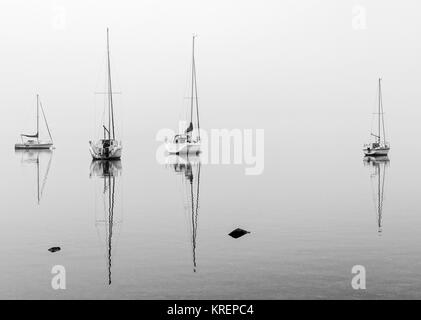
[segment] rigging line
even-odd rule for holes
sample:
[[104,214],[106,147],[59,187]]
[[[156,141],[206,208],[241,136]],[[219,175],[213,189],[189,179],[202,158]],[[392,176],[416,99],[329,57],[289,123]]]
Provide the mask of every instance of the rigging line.
[[42,197],[45,186],[47,179],[51,164],[52,160],[52,154],[51,152],[50,158],[48,163],[46,172],[44,176],[43,182],[41,188],[41,197]]
[[196,240],[197,236],[198,216],[199,202],[200,184],[200,174],[201,164],[199,161],[198,167],[197,186],[196,202],[195,219],[195,233],[194,231],[195,237],[195,250],[194,255],[195,265],[196,267],[196,250],[197,244]]
[[383,99],[381,95],[381,108],[382,118],[383,134],[384,142],[386,143],[385,125],[384,116],[383,103]]
[[191,102],[190,119],[190,123],[194,122],[193,121],[193,103],[194,99],[193,95],[194,89],[194,55],[195,37],[193,34],[193,36],[192,43],[193,41],[192,48],[192,66],[191,83]]
[[[108,27],[107,30],[107,63],[108,89],[108,127],[111,132],[111,100],[110,95],[111,97],[110,78],[110,71],[109,50],[109,40]],[[108,139],[110,139],[110,132],[108,132]]]
[[382,185],[381,192],[381,209],[380,214],[381,214],[380,218],[380,222],[381,222],[382,216],[383,205],[384,197],[384,191],[385,177],[386,169],[387,161],[385,164],[384,162],[383,169]]
[[[377,95],[378,93],[377,94],[377,90],[376,88],[374,95],[372,105],[372,109],[376,110],[377,108],[377,97],[378,99]],[[369,132],[373,133],[373,130],[375,118],[376,111],[372,112],[371,123],[371,131]],[[370,138],[371,140],[371,136],[370,134]]]
[[[105,125],[105,115],[107,107],[107,100],[108,102],[107,96],[108,92],[105,96],[104,94],[103,97],[99,103],[94,97],[95,104],[95,108],[92,115],[93,116],[92,120],[93,126],[93,128],[97,128],[94,132],[94,136],[102,136],[102,127],[97,127],[97,121],[98,119],[97,114],[102,108],[101,121],[100,119],[101,124]],[[103,75],[103,68],[98,68],[101,70],[98,74],[97,84],[96,87],[101,87],[104,91],[108,91],[108,85],[107,76],[105,75],[106,71]],[[101,65],[107,65],[107,55],[105,52],[102,59]],[[99,85],[100,80],[98,79],[101,79],[101,85]]]
[[[102,113],[102,117],[101,121],[103,125],[104,126],[105,126],[106,116],[106,111],[107,107],[106,98],[104,98],[103,102]],[[102,131],[102,127],[100,130],[98,127],[97,131],[97,135],[99,135],[99,132]]]
[[39,182],[39,152],[37,155],[37,161],[36,159],[37,167],[37,196],[38,204],[40,203],[40,199]]
[[[108,188],[107,189],[106,178],[105,176],[104,181],[103,189],[104,199],[104,211],[106,207],[105,208],[106,203],[105,198],[105,194]],[[104,216],[104,221],[106,220],[105,217],[105,213]]]
[[375,179],[377,174],[376,165],[374,164],[370,164],[374,169],[374,173],[370,175],[370,181],[372,198],[373,208],[375,212],[376,222],[377,224],[377,218],[378,214],[377,209],[377,193],[375,187]]
[[46,117],[41,101],[39,101],[39,102],[41,109],[42,113],[47,129],[49,136],[51,140],[52,143],[53,141],[53,140],[48,124]]
[[39,96],[37,93],[37,141],[39,141]]
[[[96,116],[98,109],[98,104],[95,95],[92,99],[93,108],[91,108],[90,119],[90,125],[91,123],[90,131],[92,135],[92,136],[96,136],[97,132],[94,128],[96,128],[96,120],[98,119]],[[98,59],[98,64],[96,70],[97,70],[96,74],[96,78],[94,84],[94,86],[95,90],[100,87],[100,82],[102,88],[102,78],[103,80],[102,73],[103,65],[105,58],[105,53],[102,59]]]
[[201,164],[199,161],[198,166],[198,170],[197,185],[196,202],[196,226],[197,224],[197,220],[199,204],[199,200],[200,186],[200,176]]
[[109,92],[109,101],[110,107],[111,119],[108,120],[111,121],[112,127],[113,140],[114,139],[115,139],[114,120],[113,102],[112,93],[111,71],[110,60],[109,40],[109,30],[107,27],[107,47],[108,67],[108,72]]
[[[120,90],[122,82],[119,71],[116,67],[112,68],[114,69],[110,68],[110,73],[112,71],[112,79],[113,89],[117,91],[111,91],[113,101],[112,110],[112,114],[114,133],[114,139],[115,137],[115,132],[116,130],[118,135],[120,140],[124,137],[124,121],[121,119],[124,119],[124,110],[125,105],[124,100],[124,92]],[[117,118],[114,109],[115,95],[118,95],[119,97],[117,101],[119,107],[118,109]],[[118,61],[119,61],[114,54],[113,59],[113,66],[119,65]],[[114,129],[117,128],[117,130]],[[110,65],[111,67],[111,62]]]
[[197,118],[198,134],[198,138],[200,142],[200,131],[199,114],[198,100],[197,87],[197,81],[196,68],[195,59],[193,56],[193,62],[194,80],[195,87],[196,111]]
[[179,189],[182,195],[183,201],[183,206],[184,210],[183,210],[185,217],[186,221],[188,222],[187,225],[190,233],[192,233],[191,226],[190,217],[191,219],[190,211],[189,206],[190,208],[191,198],[190,193],[188,190],[189,186],[189,182],[190,180],[188,175],[187,175],[189,163],[185,164],[179,164],[180,166],[180,171],[176,171],[178,176],[180,176],[180,180],[182,185],[182,189]]
[[[98,221],[102,223],[106,226],[107,222],[107,217],[106,219],[107,213],[107,208],[106,193],[108,189],[107,186],[107,179],[105,175],[103,179],[103,188],[102,192],[103,198],[102,196],[102,201],[103,213],[102,211],[103,216],[99,217],[102,219],[98,220]],[[108,230],[106,227],[105,230],[106,238],[108,238]]]
[[180,120],[186,120],[187,122],[188,118],[189,108],[188,103],[186,103],[186,97],[190,96],[189,95],[190,87],[189,89],[190,77],[190,72],[189,68],[187,74],[185,77],[185,82],[181,105],[181,107],[179,111],[179,116]]

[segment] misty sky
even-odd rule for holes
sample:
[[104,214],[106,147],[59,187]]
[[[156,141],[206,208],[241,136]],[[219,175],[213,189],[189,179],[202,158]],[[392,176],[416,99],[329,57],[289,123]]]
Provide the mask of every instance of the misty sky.
[[[188,87],[192,33],[198,33],[196,56],[202,127],[207,128],[265,128],[268,143],[283,143],[288,139],[307,139],[310,135],[316,145],[342,137],[360,147],[368,136],[379,76],[383,77],[384,105],[391,143],[405,142],[410,134],[414,137],[421,135],[419,95],[421,64],[419,1],[313,1],[31,1],[17,1],[5,0],[0,3],[0,59],[1,121],[2,143],[12,146],[22,130],[31,132],[34,127],[35,93],[40,93],[58,147],[71,141],[86,143],[95,131],[94,110],[99,104],[94,92],[103,90],[106,26],[110,28],[113,77],[116,90],[124,93],[115,99],[117,123],[127,141],[152,141],[160,128],[177,128]],[[366,30],[353,29],[353,10],[358,4],[366,9]]]
[[[0,297],[57,297],[51,288],[51,264],[69,266],[69,297],[126,297],[267,298],[347,297],[351,265],[367,264],[375,298],[417,296],[421,285],[419,273],[420,226],[419,199],[421,116],[421,34],[420,1],[362,0],[233,0],[136,0],[60,0],[0,0],[0,131],[4,176],[0,183],[0,191],[5,199],[0,217],[0,239],[4,258],[0,264]],[[197,79],[201,121],[203,129],[265,129],[264,174],[254,176],[245,174],[247,165],[202,165],[200,207],[197,246],[198,273],[192,277],[191,216],[185,212],[184,194],[188,181],[171,166],[159,165],[155,159],[157,131],[166,128],[177,129],[187,103],[191,54],[191,34],[198,34],[196,52]],[[103,181],[89,175],[92,162],[87,145],[101,126],[99,117],[103,96],[94,94],[105,89],[106,28],[110,27],[111,59],[114,89],[123,93],[115,96],[116,138],[123,140],[122,175],[118,177],[117,206],[124,206],[124,223],[114,226],[113,272],[116,288],[104,290],[106,276],[105,241],[98,242],[96,215],[96,195],[103,194]],[[376,101],[377,79],[383,77],[383,98],[387,136],[391,144],[390,161],[385,185],[384,234],[379,238],[374,205],[373,168],[364,166],[362,146],[367,142]],[[47,157],[45,153],[38,162],[24,163],[24,154],[12,150],[21,132],[34,133],[36,93],[40,93],[57,149]],[[238,226],[252,232],[243,242],[229,242],[227,234]],[[355,29],[355,13],[366,13],[366,29]],[[46,186],[40,206],[36,203],[38,181]],[[63,246],[61,255],[51,255],[46,249],[52,246]],[[54,156],[47,182],[48,162]],[[395,286],[383,285],[393,278]]]

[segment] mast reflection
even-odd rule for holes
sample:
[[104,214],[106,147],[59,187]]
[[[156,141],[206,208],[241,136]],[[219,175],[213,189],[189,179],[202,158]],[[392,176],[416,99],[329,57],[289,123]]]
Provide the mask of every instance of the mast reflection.
[[[24,166],[30,164],[36,164],[37,188],[37,204],[39,205],[41,201],[43,195],[47,180],[51,165],[53,152],[51,149],[46,149],[42,150],[15,150],[15,154],[21,156],[21,164]],[[40,183],[40,167],[41,162],[44,163],[44,160],[40,160],[44,158],[48,158],[47,166],[45,172],[42,176],[42,179]]]
[[173,168],[173,170],[182,177],[184,204],[184,208],[190,221],[191,225],[192,258],[193,260],[193,272],[196,272],[197,268],[196,252],[197,246],[197,230],[198,224],[199,204],[200,186],[201,164],[200,155],[169,155],[167,158],[167,165]]
[[96,205],[96,214],[96,227],[103,226],[105,231],[106,254],[108,277],[108,285],[111,285],[112,281],[112,253],[113,227],[119,222],[115,216],[115,212],[117,205],[117,185],[116,180],[121,174],[122,168],[120,160],[95,160],[91,162],[90,171],[90,178],[95,177],[102,180],[101,187],[101,196],[100,194],[101,203],[98,209]]
[[383,230],[382,222],[383,214],[383,208],[384,194],[386,174],[387,169],[385,169],[389,166],[390,160],[386,155],[381,157],[364,157],[364,165],[369,167],[373,170],[370,176],[372,184],[373,194],[373,198],[375,206],[377,225],[378,234],[381,235]]

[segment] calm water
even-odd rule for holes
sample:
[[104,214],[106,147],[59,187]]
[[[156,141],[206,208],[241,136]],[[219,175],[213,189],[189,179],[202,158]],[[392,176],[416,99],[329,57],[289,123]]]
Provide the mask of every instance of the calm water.
[[[1,253],[0,272],[0,298],[135,298],[144,299],[255,298],[276,299],[293,298],[420,298],[421,278],[421,242],[417,178],[421,173],[416,158],[408,158],[401,154],[398,144],[390,153],[390,162],[364,164],[359,144],[348,141],[349,148],[337,154],[330,153],[331,145],[315,142],[304,148],[284,135],[273,136],[269,127],[266,131],[265,172],[258,176],[246,176],[242,165],[223,165],[199,164],[198,158],[182,159],[178,166],[157,164],[155,157],[157,142],[145,140],[141,158],[134,138],[126,138],[123,160],[110,166],[103,164],[92,165],[87,146],[82,143],[71,148],[58,144],[52,153],[15,153],[11,145],[5,146],[2,160],[3,178],[0,182],[3,202],[0,226]],[[367,290],[357,292],[351,289],[351,267],[358,263],[367,268]],[[62,264],[66,269],[67,290],[55,291],[51,288],[51,267]],[[383,196],[380,233],[377,207],[378,175],[380,171]],[[238,226],[252,232],[238,239],[230,238],[227,234]],[[58,245],[63,250],[52,254],[46,249]],[[312,136],[323,142],[324,132]],[[39,203],[37,176],[39,166]],[[339,140],[332,147],[339,148]],[[192,215],[191,194],[194,203]]]
[[[374,0],[361,5],[344,1],[241,1],[241,5],[221,0],[205,5],[197,1],[112,1],[14,1],[2,1],[0,8],[1,69],[0,135],[1,164],[0,195],[0,298],[69,298],[207,299],[421,298],[421,219],[419,199],[421,194],[420,99],[421,55],[419,1],[409,0],[399,6],[383,0]],[[185,119],[189,93],[192,32],[198,34],[196,50],[200,122],[203,129],[265,129],[264,173],[256,176],[245,175],[246,165],[200,164],[197,159],[175,165],[159,165],[154,157],[159,143],[155,140],[157,132],[164,128],[176,129],[178,119]],[[121,163],[92,165],[87,143],[101,128],[104,95],[93,94],[106,91],[106,27],[110,27],[111,69],[115,99],[117,137],[123,140],[123,155]],[[371,111],[376,110],[377,78],[381,77],[387,134],[391,144],[390,163],[364,163],[361,148],[369,136]],[[57,148],[51,153],[15,153],[13,146],[21,132],[35,133],[35,94],[39,92]],[[367,291],[354,291],[351,286],[353,265],[365,265],[367,272]],[[67,290],[56,291],[51,288],[51,268],[59,264],[66,268]],[[227,235],[238,226],[251,232],[237,240]],[[368,18],[363,29],[355,28],[355,22]],[[60,245],[61,251],[51,254],[47,248]]]

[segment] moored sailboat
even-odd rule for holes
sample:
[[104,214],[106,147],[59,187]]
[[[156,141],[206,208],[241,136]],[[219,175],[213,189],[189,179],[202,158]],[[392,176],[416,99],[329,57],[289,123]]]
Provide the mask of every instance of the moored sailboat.
[[[200,152],[201,145],[200,136],[200,129],[198,104],[197,87],[196,75],[195,52],[195,40],[196,36],[193,34],[192,59],[191,88],[190,105],[190,121],[188,126],[182,134],[178,134],[173,137],[171,141],[167,141],[166,146],[167,151],[171,154],[196,154]],[[194,127],[193,123],[193,118],[194,108],[196,112],[196,123]]]
[[366,156],[387,156],[390,149],[390,144],[386,141],[385,132],[385,128],[383,106],[382,99],[381,82],[381,78],[379,78],[378,83],[378,114],[377,112],[378,120],[377,133],[375,134],[371,131],[371,136],[375,137],[375,141],[364,145],[363,151]]
[[92,156],[94,160],[116,160],[121,158],[122,146],[120,141],[116,140],[115,135],[114,114],[113,97],[111,75],[110,55],[109,44],[109,31],[107,27],[107,58],[108,90],[107,94],[108,98],[108,124],[103,123],[103,138],[95,142],[89,141],[89,149]]
[[[40,101],[38,93],[37,96],[37,110],[36,125],[37,129],[36,134],[20,134],[21,139],[21,143],[15,143],[15,149],[51,149],[53,146],[53,140],[49,129],[44,110]],[[39,140],[40,133],[39,135],[40,128],[39,124],[40,108],[49,136],[50,140]]]

